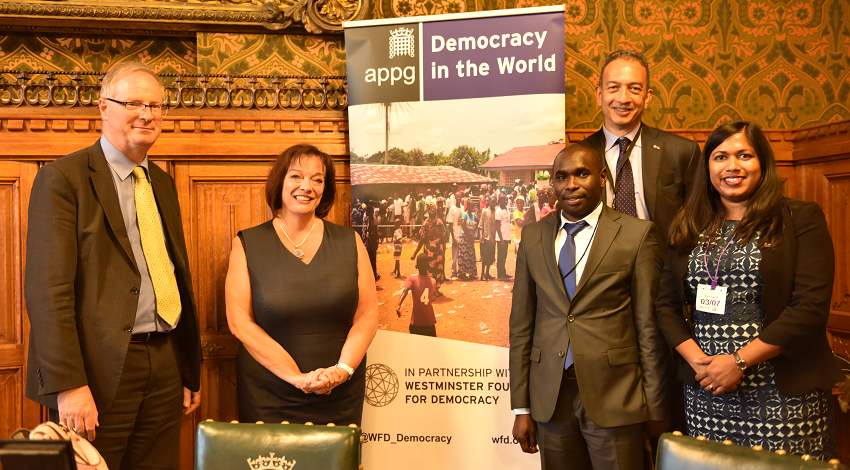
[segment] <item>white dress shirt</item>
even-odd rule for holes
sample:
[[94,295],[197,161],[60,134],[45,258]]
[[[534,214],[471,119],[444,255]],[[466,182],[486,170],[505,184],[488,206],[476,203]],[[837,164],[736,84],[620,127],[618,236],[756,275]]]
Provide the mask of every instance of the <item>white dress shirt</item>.
[[[595,232],[602,209],[601,200],[596,208],[582,220],[589,224],[574,235],[576,249],[576,256],[578,263],[575,270],[576,286],[580,283],[581,277],[588,258],[590,245]],[[559,212],[560,225],[555,240],[555,247],[554,245],[556,265],[559,261],[560,253],[566,242],[568,234],[563,228],[565,223],[578,223],[579,221],[570,221],[564,217],[563,212]]]
[[[631,165],[634,181],[637,218],[644,220],[648,220],[648,211],[645,200],[644,193],[644,187],[642,173],[642,140],[643,136],[641,135],[635,144],[629,157],[629,161]],[[602,128],[605,138],[605,159],[615,185],[617,181],[616,171],[619,154],[619,147],[616,142],[620,137],[607,130],[603,124]],[[606,186],[606,200],[610,208],[613,207],[614,198],[613,187],[609,180]],[[637,133],[640,126],[640,124],[624,136],[631,141]]]
[[[576,250],[576,258],[580,257],[575,270],[576,274],[577,286],[579,283],[589,255],[590,248],[598,223],[602,210],[601,200],[596,208],[582,220],[589,224],[574,235]],[[563,212],[559,212],[559,224],[554,246],[556,264],[558,263],[561,250],[566,242],[568,234],[563,228],[564,224],[568,222],[573,223],[577,223],[580,221],[570,221],[564,217]],[[525,414],[530,414],[530,408],[517,408],[513,410],[516,415]]]

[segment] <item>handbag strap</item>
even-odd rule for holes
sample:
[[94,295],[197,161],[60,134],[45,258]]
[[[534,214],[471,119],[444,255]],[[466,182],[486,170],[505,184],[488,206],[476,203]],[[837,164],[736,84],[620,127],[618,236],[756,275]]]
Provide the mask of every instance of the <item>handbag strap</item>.
[[77,465],[77,470],[108,470],[106,465],[102,457],[94,446],[88,441],[69,428],[63,423],[58,424],[51,421],[48,421],[39,425],[30,432],[30,439],[41,440],[70,440],[75,454],[75,458]]

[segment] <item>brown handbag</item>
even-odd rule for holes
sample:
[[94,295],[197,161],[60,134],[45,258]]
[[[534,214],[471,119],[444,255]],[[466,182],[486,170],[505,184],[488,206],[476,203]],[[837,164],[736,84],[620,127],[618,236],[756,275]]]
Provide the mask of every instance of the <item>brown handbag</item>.
[[29,436],[30,440],[70,440],[74,451],[78,470],[109,470],[103,458],[90,442],[69,428],[63,423],[58,424],[50,421],[48,421],[39,425],[30,432]]

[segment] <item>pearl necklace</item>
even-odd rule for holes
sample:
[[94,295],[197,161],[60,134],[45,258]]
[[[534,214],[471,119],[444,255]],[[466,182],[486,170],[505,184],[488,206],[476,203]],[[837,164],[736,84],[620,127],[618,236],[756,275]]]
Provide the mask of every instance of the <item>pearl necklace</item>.
[[302,259],[306,254],[299,247],[304,244],[309,237],[316,225],[315,219],[313,225],[307,235],[301,243],[296,245],[291,239],[288,235],[278,217],[274,219],[277,221],[279,226],[286,237],[289,241],[295,248],[293,253],[298,259]]

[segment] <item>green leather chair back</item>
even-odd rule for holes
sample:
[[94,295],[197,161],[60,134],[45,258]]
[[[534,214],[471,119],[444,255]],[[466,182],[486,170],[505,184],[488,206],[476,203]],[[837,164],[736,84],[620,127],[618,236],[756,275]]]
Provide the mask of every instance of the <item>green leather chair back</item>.
[[289,424],[251,424],[212,422],[208,421],[199,423],[196,437],[195,458],[195,470],[358,470],[360,459],[361,428]]
[[788,454],[782,455],[774,452],[735,445],[697,439],[679,434],[665,433],[659,439],[656,463],[656,470],[762,470],[772,469],[789,470],[848,470],[848,467],[835,460],[828,462]]

